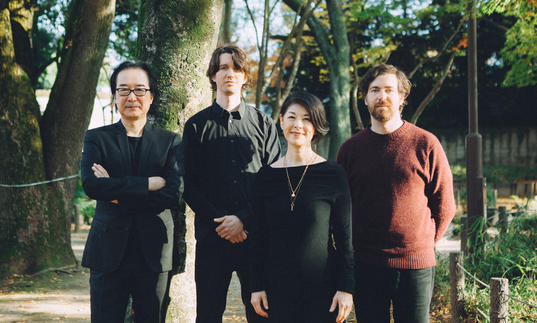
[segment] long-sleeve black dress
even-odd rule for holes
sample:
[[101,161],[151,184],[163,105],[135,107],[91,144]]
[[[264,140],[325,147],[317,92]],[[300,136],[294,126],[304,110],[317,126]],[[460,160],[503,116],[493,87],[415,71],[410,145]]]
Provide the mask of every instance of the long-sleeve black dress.
[[[332,162],[323,162],[310,165],[304,177],[302,186],[298,192],[293,212],[291,209],[291,200],[285,168],[263,167],[257,175],[254,191],[254,214],[248,228],[251,241],[250,251],[252,268],[252,292],[266,290],[269,306],[269,317],[271,322],[307,323],[326,323],[335,322],[338,309],[329,314],[329,309],[336,290],[354,292],[354,265],[351,238],[351,200],[346,176],[342,166]],[[297,185],[306,166],[288,167],[289,176],[294,189]]]

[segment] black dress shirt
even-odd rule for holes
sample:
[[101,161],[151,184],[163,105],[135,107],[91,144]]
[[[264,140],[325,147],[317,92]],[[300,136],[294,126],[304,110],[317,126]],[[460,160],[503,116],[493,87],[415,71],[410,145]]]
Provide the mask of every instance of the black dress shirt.
[[279,141],[275,125],[267,115],[252,106],[247,105],[242,101],[237,111],[231,113],[219,106],[215,101],[212,105],[194,115],[186,122],[183,135],[184,159],[185,200],[195,212],[196,239],[201,241],[207,232],[215,229],[217,225],[212,219],[228,215],[238,215],[246,228],[252,208],[251,202],[253,185],[256,173],[263,166],[272,163],[278,159],[280,154]]

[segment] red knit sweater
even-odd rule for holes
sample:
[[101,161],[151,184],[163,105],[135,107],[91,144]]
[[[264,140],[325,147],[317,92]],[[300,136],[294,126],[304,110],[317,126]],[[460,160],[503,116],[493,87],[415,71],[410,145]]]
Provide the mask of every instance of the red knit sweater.
[[444,234],[455,213],[452,178],[447,158],[437,138],[432,134],[406,121],[399,129],[390,134],[382,135],[366,129],[355,135],[343,143],[339,150],[337,160],[346,170],[352,194],[353,243],[357,259],[362,262],[391,268],[412,269],[428,268],[435,265],[434,245]]

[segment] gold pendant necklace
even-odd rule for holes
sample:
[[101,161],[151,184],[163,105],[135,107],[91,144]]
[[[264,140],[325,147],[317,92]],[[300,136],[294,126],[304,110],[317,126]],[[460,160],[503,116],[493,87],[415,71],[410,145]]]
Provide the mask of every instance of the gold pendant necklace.
[[302,185],[303,181],[304,178],[310,164],[314,161],[315,156],[315,152],[314,154],[310,160],[306,165],[306,166],[296,187],[297,188],[293,188],[288,171],[288,169],[286,165],[286,155],[284,155],[284,165],[287,177],[288,185],[291,195],[291,200],[290,207],[291,211],[294,211],[294,207],[296,198],[299,191]]

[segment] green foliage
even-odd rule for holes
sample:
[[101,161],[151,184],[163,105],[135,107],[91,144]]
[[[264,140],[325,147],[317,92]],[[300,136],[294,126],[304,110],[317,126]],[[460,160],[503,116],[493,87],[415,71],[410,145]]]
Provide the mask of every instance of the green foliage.
[[81,214],[86,224],[90,224],[94,216],[96,204],[95,200],[91,200],[85,193],[82,187],[81,180],[79,176],[77,183],[77,187],[75,192],[74,205],[78,205],[80,209]]
[[37,0],[38,8],[35,14],[35,19],[37,23],[34,23],[32,32],[33,52],[33,57],[32,62],[34,71],[37,75],[32,76],[38,81],[34,88],[43,89],[50,89],[52,87],[57,70],[56,64],[52,65],[61,55],[61,49],[63,45],[64,35],[64,26],[65,20],[68,10],[68,0],[63,0],[59,1],[53,0]]
[[[511,183],[524,180],[537,180],[537,166],[483,166],[483,175],[489,183]],[[466,166],[455,164],[451,166],[454,181],[464,181],[466,178]]]
[[[473,256],[476,261],[466,257],[464,266],[470,273],[474,273],[478,279],[488,284],[491,277],[501,277],[509,279],[509,295],[527,302],[534,303],[537,295],[537,214],[526,213],[517,217],[510,223],[507,233],[497,235],[493,238],[489,238],[484,247],[477,255]],[[485,321],[480,311],[488,315],[490,307],[490,292],[466,274],[465,301],[465,308],[467,315],[464,322]],[[514,322],[537,322],[537,310],[512,300],[509,303],[509,317]],[[436,293],[447,294],[449,290],[449,264],[446,259],[440,258],[437,264],[435,283]]]
[[523,87],[537,84],[537,2],[534,0],[487,0],[482,7],[482,12],[486,14],[499,13],[516,18],[516,22],[506,31],[506,39],[504,47],[501,51],[502,58],[512,67],[507,74],[502,86],[510,86]]
[[[55,63],[61,59],[65,30],[64,25],[67,18],[69,4],[72,2],[68,0],[38,0],[35,15],[36,22],[32,32],[33,51],[32,56],[33,71],[36,75],[31,76],[36,81],[35,88],[40,89],[51,89],[57,72],[57,67]],[[116,2],[116,12],[109,42],[109,48],[121,59],[137,60],[137,39],[138,9],[140,4],[140,0],[123,0]],[[103,81],[98,83],[102,85]]]
[[[480,254],[476,255],[477,261],[465,263],[465,267],[483,281],[488,283],[492,277],[501,277],[509,279],[510,295],[523,300],[534,300],[537,294],[537,240],[537,214],[526,213],[512,220],[507,233],[499,234],[488,241]],[[489,292],[474,284],[468,284],[465,292],[467,312],[474,316],[478,309],[488,314],[489,302]],[[511,319],[516,319],[524,321],[535,321],[537,317],[537,311],[515,301],[509,303]]]
[[489,281],[491,277],[503,277],[511,280],[515,280],[523,278],[537,279],[537,250],[535,247],[537,244],[537,216],[526,213],[514,219],[509,225],[508,232],[503,234],[499,234],[486,243],[485,247],[482,254],[478,255],[479,261],[471,268],[471,272],[475,272],[482,280]]
[[138,21],[138,13],[140,5],[140,0],[123,0],[116,2],[116,13],[109,43],[109,47],[123,59],[136,60],[137,58]]

